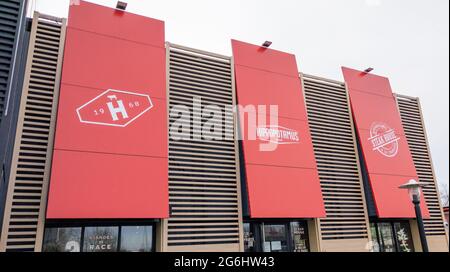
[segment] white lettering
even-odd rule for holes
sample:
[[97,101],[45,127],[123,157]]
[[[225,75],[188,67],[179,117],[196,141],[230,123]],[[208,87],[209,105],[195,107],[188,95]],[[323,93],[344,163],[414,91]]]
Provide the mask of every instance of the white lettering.
[[[111,114],[113,121],[118,121],[119,119],[117,115],[118,113],[122,114],[122,118],[124,119],[128,119],[128,115],[122,100],[119,100],[117,101],[118,107],[114,107],[112,102],[108,102],[107,105]],[[110,96],[107,97],[112,101],[113,100],[117,100],[117,97],[114,95]]]

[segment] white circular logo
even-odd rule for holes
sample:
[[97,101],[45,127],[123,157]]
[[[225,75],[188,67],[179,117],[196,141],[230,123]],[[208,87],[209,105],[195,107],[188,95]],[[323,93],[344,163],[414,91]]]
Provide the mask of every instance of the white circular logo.
[[368,139],[371,143],[374,151],[378,151],[381,154],[387,157],[391,158],[395,157],[398,153],[399,149],[399,144],[398,142],[400,139],[396,134],[394,129],[382,122],[375,122],[371,125],[370,132],[370,138]]
[[68,241],[65,246],[65,251],[68,252],[80,252],[80,244],[76,241]]

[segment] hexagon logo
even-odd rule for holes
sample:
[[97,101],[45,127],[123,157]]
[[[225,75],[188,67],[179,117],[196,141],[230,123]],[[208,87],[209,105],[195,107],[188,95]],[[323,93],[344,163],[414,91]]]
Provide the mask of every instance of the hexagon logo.
[[76,111],[81,123],[118,127],[125,127],[154,107],[149,95],[109,89],[80,107]]

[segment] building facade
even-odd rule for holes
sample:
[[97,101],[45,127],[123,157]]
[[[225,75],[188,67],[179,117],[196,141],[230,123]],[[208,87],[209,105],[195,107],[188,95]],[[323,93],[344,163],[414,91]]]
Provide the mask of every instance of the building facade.
[[[17,69],[16,88],[12,88],[11,115],[2,114],[2,124],[8,122],[8,130],[1,130],[0,149],[4,166],[2,187],[0,251],[66,251],[99,252],[107,251],[180,252],[205,251],[241,252],[357,252],[370,251],[399,252],[422,251],[414,209],[406,191],[397,187],[413,178],[426,184],[421,202],[430,251],[448,251],[448,240],[419,99],[393,94],[387,78],[343,67],[345,82],[299,73],[294,55],[238,41],[232,41],[233,56],[226,56],[165,42],[164,22],[82,1],[77,5],[71,5],[68,20],[35,13],[33,18],[26,20],[23,10],[16,17],[29,22],[13,29],[3,44],[23,52],[24,59],[13,59],[4,66],[6,71]],[[0,15],[16,1],[0,2]]]

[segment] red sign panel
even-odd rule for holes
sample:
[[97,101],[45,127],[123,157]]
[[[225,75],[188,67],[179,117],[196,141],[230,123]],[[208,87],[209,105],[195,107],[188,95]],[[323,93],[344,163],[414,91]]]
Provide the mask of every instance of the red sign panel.
[[[415,213],[407,191],[398,187],[412,179],[418,180],[414,162],[412,158],[394,97],[388,79],[383,77],[346,68],[343,68],[344,77],[347,84],[353,112],[353,117],[356,125],[361,148],[369,178],[378,215],[381,218],[415,218]],[[422,195],[422,210],[425,218],[430,216]]]
[[126,156],[117,154],[92,153],[54,150],[53,167],[57,170],[52,173],[48,218],[61,219],[145,219],[164,217],[167,206],[168,191],[167,187],[154,185],[167,179],[167,174],[159,169],[167,169],[167,161],[158,158],[134,156]]
[[237,99],[240,106],[240,133],[243,138],[243,145],[250,213],[252,218],[317,218],[326,216],[306,112],[295,56],[285,53],[232,40],[237,90]]
[[70,9],[66,41],[55,141],[53,162],[47,210],[47,219],[82,219],[86,218],[107,219],[135,219],[164,218],[168,217],[168,169],[165,53],[163,22],[81,1],[79,5],[72,5]]

